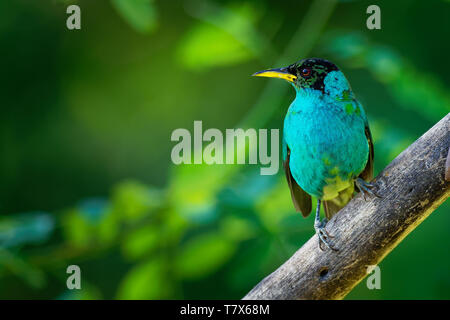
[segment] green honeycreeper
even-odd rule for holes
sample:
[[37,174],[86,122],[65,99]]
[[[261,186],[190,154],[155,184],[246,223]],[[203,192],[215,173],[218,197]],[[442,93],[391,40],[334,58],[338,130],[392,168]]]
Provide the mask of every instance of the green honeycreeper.
[[[346,78],[336,65],[324,59],[311,58],[305,59],[283,68],[265,70],[255,73],[254,76],[281,78],[291,83],[295,89],[297,95],[285,115],[283,133],[283,159],[286,176],[295,208],[305,217],[311,213],[311,196],[318,198],[314,227],[318,235],[320,250],[323,242],[331,250],[338,250],[328,241],[331,237],[325,229],[325,223],[351,200],[356,188],[364,193],[378,195],[372,190],[373,186],[370,182],[373,175],[374,148],[367,118],[361,103],[356,99]],[[320,222],[320,208],[322,202],[326,218]]]

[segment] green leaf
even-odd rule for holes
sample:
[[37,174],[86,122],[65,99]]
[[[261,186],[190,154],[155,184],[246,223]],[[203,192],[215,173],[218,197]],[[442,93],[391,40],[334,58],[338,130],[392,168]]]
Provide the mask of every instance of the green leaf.
[[65,236],[69,243],[75,247],[80,248],[86,247],[91,243],[92,237],[95,233],[95,226],[89,223],[80,211],[76,209],[72,209],[65,214],[62,219],[63,231]]
[[115,8],[122,17],[125,20],[137,31],[143,33],[148,33],[152,31],[156,28],[157,24],[156,13],[155,7],[152,0],[112,0],[112,3]]
[[106,244],[110,244],[115,240],[118,235],[120,231],[120,223],[119,218],[116,214],[115,216],[112,211],[109,211],[103,218],[98,226],[98,237],[100,242]]
[[211,222],[217,218],[217,194],[228,181],[234,171],[238,170],[237,166],[223,166],[219,171],[216,166],[203,165],[187,165],[173,166],[172,169],[168,194],[170,202],[181,216],[189,221],[200,222]]
[[113,192],[113,209],[116,214],[128,220],[134,221],[148,214],[162,203],[162,194],[157,190],[135,181],[125,181],[116,187]]
[[142,257],[151,253],[154,248],[158,245],[160,238],[160,234],[157,226],[149,225],[151,226],[146,226],[140,229],[136,230],[127,237],[123,243],[122,250],[125,256],[131,259],[136,259]]
[[119,299],[162,299],[167,297],[167,293],[170,289],[171,285],[167,278],[164,275],[165,268],[162,260],[158,258],[140,264],[130,270],[121,283],[118,290],[117,297]]
[[177,54],[178,61],[187,68],[195,70],[202,70],[214,67],[237,64],[255,58],[266,58],[274,54],[271,46],[266,37],[261,34],[255,26],[257,22],[262,16],[261,4],[242,3],[226,6],[222,6],[217,3],[207,2],[202,2],[200,6],[198,2],[191,4],[191,8],[188,12],[201,21],[189,30],[184,37],[178,49]]
[[236,246],[233,242],[215,233],[209,233],[207,234],[203,234],[189,241],[181,250],[181,252],[177,258],[176,263],[177,273],[182,277],[190,279],[194,279],[203,277],[212,274],[227,262],[233,254],[235,252]]
[[251,51],[230,34],[220,28],[204,23],[196,26],[187,33],[180,46],[177,53],[177,57],[181,64],[187,68],[196,70],[200,70],[212,67],[230,65],[246,61],[253,57]]
[[[186,68],[197,70],[240,63],[256,57],[263,60],[275,55],[271,46],[266,36],[262,34],[256,26],[258,22],[264,15],[265,5],[260,2],[233,3],[225,5],[210,1],[192,2],[187,11],[191,15],[201,21],[187,32],[178,50],[178,59]],[[273,19],[266,20],[264,22],[273,23]],[[273,18],[277,14],[270,16]]]

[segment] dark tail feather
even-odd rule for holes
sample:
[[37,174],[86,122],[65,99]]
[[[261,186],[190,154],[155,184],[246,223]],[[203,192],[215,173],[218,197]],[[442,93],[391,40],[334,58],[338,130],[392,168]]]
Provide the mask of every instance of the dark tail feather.
[[330,220],[332,216],[340,210],[343,206],[342,207],[333,202],[334,201],[328,200],[330,201],[323,201],[324,209],[326,218],[329,220]]

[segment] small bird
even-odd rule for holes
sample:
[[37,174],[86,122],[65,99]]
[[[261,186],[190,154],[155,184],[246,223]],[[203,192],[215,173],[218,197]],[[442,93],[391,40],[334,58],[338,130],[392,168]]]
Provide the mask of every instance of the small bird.
[[[312,210],[311,196],[317,197],[317,203],[314,227],[319,239],[319,248],[323,250],[322,243],[332,250],[337,250],[328,239],[332,238],[324,228],[328,220],[351,200],[356,188],[364,194],[378,195],[372,190],[374,186],[369,182],[373,175],[374,148],[367,118],[361,103],[356,99],[346,78],[336,65],[326,60],[318,58],[308,58],[285,67],[257,72],[253,76],[280,78],[292,83],[297,95],[288,110],[284,120],[283,137],[283,157],[285,172],[294,206],[306,218]],[[320,222],[320,208],[322,202],[326,217]]]

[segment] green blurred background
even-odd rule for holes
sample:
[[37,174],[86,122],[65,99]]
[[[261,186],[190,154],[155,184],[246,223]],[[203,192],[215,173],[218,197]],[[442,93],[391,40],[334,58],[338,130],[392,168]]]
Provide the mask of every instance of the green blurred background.
[[[297,250],[313,233],[313,216],[306,219],[294,212],[282,170],[275,176],[260,176],[258,165],[174,166],[170,160],[172,130],[180,127],[192,129],[194,120],[203,120],[203,128],[280,128],[294,91],[286,82],[248,77],[257,70],[286,65],[302,58],[315,56],[330,59],[342,68],[368,113],[375,144],[375,173],[379,172],[399,153],[450,111],[450,70],[448,61],[450,20],[449,1],[297,1],[254,0],[240,1],[194,0],[177,1],[147,0],[46,1],[9,0],[0,2],[0,290],[0,298],[40,299],[217,299],[238,299]],[[382,290],[368,290],[363,280],[346,299],[450,299],[449,206],[447,201],[411,234],[380,264]],[[76,3],[82,8],[82,30],[73,32],[66,29],[66,6]],[[72,263],[82,267],[82,291],[66,289],[66,267]],[[371,3],[380,5],[382,30],[366,29],[366,9]]]

